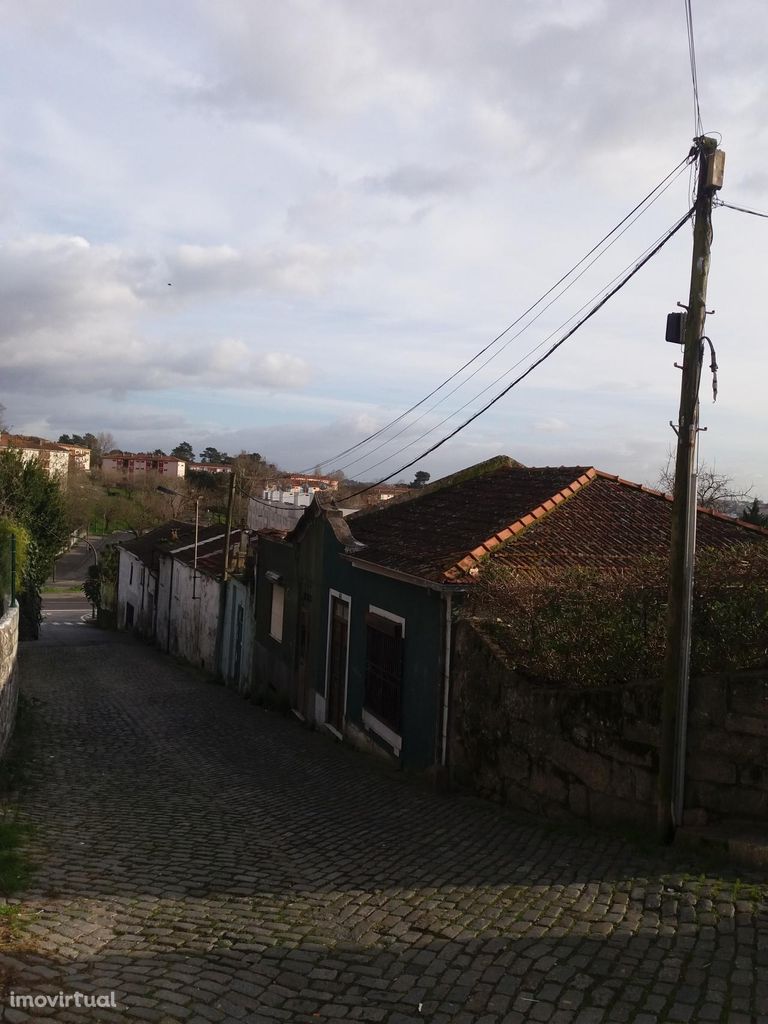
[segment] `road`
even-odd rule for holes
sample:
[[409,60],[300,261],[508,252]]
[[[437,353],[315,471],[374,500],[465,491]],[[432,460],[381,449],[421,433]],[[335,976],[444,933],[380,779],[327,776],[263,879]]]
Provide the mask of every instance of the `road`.
[[[762,891],[657,850],[642,851],[614,835],[544,826],[467,798],[439,794],[289,719],[260,709],[130,638],[102,633],[99,644],[30,643],[22,646],[21,679],[32,709],[34,741],[28,767],[32,785],[22,799],[22,815],[33,825],[29,852],[39,867],[21,905],[31,921],[19,952],[0,954],[1,992],[114,994],[120,1010],[59,1010],[43,1018],[5,1007],[3,1020],[187,1022],[280,1022],[319,1024],[365,1021],[387,1024],[592,1024],[718,1021],[730,1024],[768,1024],[768,908]],[[88,627],[68,626],[79,606],[63,602],[44,629],[86,639]]]
[[[73,646],[97,644],[114,643],[116,639],[115,635],[97,628],[92,618],[92,609],[82,593],[63,591],[59,593],[45,593],[43,597],[42,622],[39,640],[30,642],[46,646]],[[125,639],[120,635],[117,639]]]
[[117,532],[103,537],[91,537],[87,542],[82,540],[57,560],[52,578],[48,581],[50,585],[57,584],[72,584],[76,582],[81,582],[87,577],[87,569],[94,561],[94,551],[98,551],[107,544],[130,538],[133,534],[126,532]]

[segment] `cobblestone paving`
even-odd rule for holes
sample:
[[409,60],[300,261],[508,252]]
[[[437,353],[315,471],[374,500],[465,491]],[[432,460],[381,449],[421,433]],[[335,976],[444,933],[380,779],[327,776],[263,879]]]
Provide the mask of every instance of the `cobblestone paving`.
[[253,1021],[477,1024],[722,1021],[731,1024],[768,1021],[768,908],[758,889],[703,874],[601,834],[545,828],[501,813],[478,801],[438,796],[289,719],[266,713],[137,644],[65,648],[24,647],[22,689],[35,701],[36,745],[25,812],[36,826],[32,846],[39,869],[23,903],[33,922],[27,932],[35,950],[0,957],[4,990],[19,993],[115,993],[120,1010],[13,1011],[4,1002],[4,1020],[207,1022]]

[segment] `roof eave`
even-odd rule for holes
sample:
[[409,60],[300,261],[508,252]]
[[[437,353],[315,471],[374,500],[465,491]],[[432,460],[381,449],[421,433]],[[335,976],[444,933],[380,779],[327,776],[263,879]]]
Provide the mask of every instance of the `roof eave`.
[[450,581],[442,582],[431,580],[362,559],[352,554],[343,554],[339,556],[351,563],[354,568],[396,580],[401,582],[442,593],[453,593],[462,592],[467,588],[459,583]]

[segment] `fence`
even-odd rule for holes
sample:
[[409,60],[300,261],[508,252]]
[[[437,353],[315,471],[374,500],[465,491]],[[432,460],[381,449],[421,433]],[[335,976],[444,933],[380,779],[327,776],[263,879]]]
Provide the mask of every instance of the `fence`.
[[12,535],[0,536],[0,618],[14,605],[16,598],[15,588],[16,568],[16,538]]

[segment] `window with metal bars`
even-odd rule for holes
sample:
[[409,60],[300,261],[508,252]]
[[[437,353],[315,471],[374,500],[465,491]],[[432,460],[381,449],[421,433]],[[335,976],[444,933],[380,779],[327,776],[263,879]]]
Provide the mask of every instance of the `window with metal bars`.
[[403,624],[368,611],[366,617],[367,637],[364,706],[368,712],[399,735],[401,727],[403,659]]

